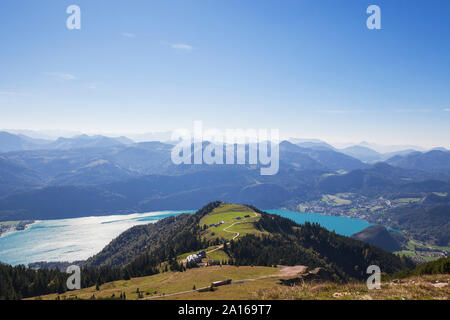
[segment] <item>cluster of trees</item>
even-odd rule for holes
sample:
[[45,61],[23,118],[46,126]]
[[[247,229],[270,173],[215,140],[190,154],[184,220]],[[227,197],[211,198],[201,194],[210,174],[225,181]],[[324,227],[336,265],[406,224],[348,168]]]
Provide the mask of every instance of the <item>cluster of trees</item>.
[[[44,269],[34,270],[21,265],[13,267],[9,265],[0,264],[0,300],[14,300],[31,297],[54,293],[63,293],[67,291],[67,280],[70,275],[57,269]],[[104,283],[126,278],[127,269],[105,267],[99,268],[91,268],[83,267],[81,273],[81,285],[83,288],[93,286],[99,286]]]
[[[54,293],[65,293],[67,290],[67,280],[70,275],[58,269],[44,269],[34,270],[21,265],[13,267],[9,265],[0,264],[0,300],[13,300],[44,295]],[[150,254],[142,254],[129,264],[121,267],[112,267],[108,266],[92,267],[84,266],[81,270],[81,287],[84,288],[95,286],[98,290],[102,284],[118,280],[129,280],[133,277],[147,276],[170,270],[182,272],[188,268],[197,267],[192,264],[186,265],[182,264],[177,261],[174,251],[171,250],[167,257],[163,254],[157,254],[154,256]]]
[[58,292],[63,292],[67,276],[56,270],[42,270],[39,272],[20,266],[13,267],[8,265],[0,264],[0,300],[12,300],[49,293]]
[[121,266],[132,264],[136,273],[144,264],[142,263],[155,265],[162,261],[166,261],[171,259],[182,253],[193,251],[208,247],[211,244],[200,236],[201,227],[198,225],[201,218],[219,206],[221,202],[213,202],[199,210],[194,214],[185,214],[169,217],[152,224],[136,226],[126,231],[114,240],[99,253],[87,261],[86,265],[91,267],[106,266]]
[[[181,215],[177,217],[170,217],[153,224],[131,228],[112,241],[102,252],[88,260],[81,270],[81,284],[82,288],[94,286],[98,288],[105,283],[118,280],[128,280],[132,277],[148,276],[167,270],[182,271],[195,266],[191,264],[189,266],[178,263],[176,259],[177,255],[187,252],[199,250],[211,245],[199,236],[199,222],[202,217],[219,206],[221,202],[213,202],[202,208],[193,215]],[[35,270],[21,266],[12,267],[8,265],[0,264],[0,300],[20,299],[54,293],[63,293],[67,291],[66,281],[70,275],[58,269],[43,269]]]
[[258,265],[262,266],[283,265],[292,265],[301,264],[316,267],[327,263],[312,251],[297,245],[292,241],[286,239],[279,235],[272,235],[268,236],[264,235],[260,237],[252,235],[247,235],[236,241],[231,241],[229,252],[232,257],[231,264],[238,265]]
[[386,273],[391,274],[400,270],[414,267],[414,263],[406,258],[399,257],[374,246],[331,232],[317,224],[307,223],[301,226],[290,220],[278,216],[261,213],[261,219],[254,224],[256,228],[270,232],[268,236],[247,235],[231,243],[229,250],[235,263],[241,265],[307,265],[311,267],[323,267],[333,272],[336,278],[343,280],[356,279],[363,279],[367,277],[366,270],[369,265],[378,265]]
[[[369,265],[378,265],[383,272],[390,274],[416,266],[410,260],[393,255],[379,248],[329,231],[317,224],[309,224],[299,225],[291,220],[275,215],[270,215],[252,207],[262,217],[253,225],[265,234],[259,236],[250,234],[225,244],[223,249],[231,259],[222,262],[237,265],[306,265],[312,268],[321,267],[330,272],[335,280],[363,279],[367,278],[366,270]],[[202,217],[219,206],[221,202],[215,202],[206,206],[193,215],[183,215],[167,218],[153,224],[131,228],[112,241],[102,252],[90,259],[82,268],[82,288],[94,286],[98,288],[104,283],[119,280],[128,280],[132,277],[142,277],[170,270],[182,272],[197,265],[192,263],[184,264],[178,262],[176,257],[183,253],[201,250],[215,243],[202,239],[199,223]],[[61,271],[48,269],[34,270],[20,266],[14,267],[0,264],[0,299],[17,299],[53,293],[62,293],[66,291],[66,282],[69,275]],[[433,270],[448,272],[448,259],[446,264],[429,267]]]
[[392,277],[395,278],[402,278],[410,276],[424,275],[429,274],[450,274],[450,257],[444,257],[446,258],[441,258],[435,261],[428,262],[423,264],[419,266],[414,269],[406,269],[394,274]]

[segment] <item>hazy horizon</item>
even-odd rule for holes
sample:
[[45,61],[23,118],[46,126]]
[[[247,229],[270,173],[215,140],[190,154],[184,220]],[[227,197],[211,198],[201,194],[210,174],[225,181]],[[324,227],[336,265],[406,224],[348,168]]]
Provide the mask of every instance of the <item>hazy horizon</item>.
[[201,119],[209,128],[279,129],[282,137],[314,138],[333,143],[368,141],[382,145],[414,145],[426,148],[450,147],[450,22],[447,18],[450,7],[449,1],[415,1],[413,6],[407,1],[378,1],[382,14],[382,30],[369,30],[366,26],[368,0],[350,1],[344,6],[332,0],[279,3],[265,0],[255,3],[232,0],[222,2],[148,1],[76,1],[81,9],[81,30],[70,30],[66,28],[67,7],[73,3],[67,0],[55,2],[16,0],[1,4],[5,8],[0,12],[2,48],[0,52],[0,128],[36,130],[62,130],[98,134],[138,135],[149,132],[166,132],[182,128],[191,129],[193,121]]
[[[153,131],[138,133],[122,133],[100,132],[86,132],[78,131],[56,130],[40,130],[18,129],[0,129],[0,132],[7,132],[13,134],[20,134],[31,138],[38,139],[49,140],[53,141],[59,138],[74,138],[83,135],[88,135],[89,137],[102,136],[113,138],[125,137],[136,143],[152,141],[166,142],[170,142],[171,131]],[[427,146],[414,144],[415,145],[405,144],[382,144],[371,141],[367,141],[363,140],[359,141],[332,141],[316,138],[294,137],[281,137],[279,142],[283,141],[302,140],[302,142],[319,142],[326,143],[337,149],[342,149],[353,146],[364,146],[380,153],[385,153],[414,149],[418,151],[428,151],[437,148],[441,148],[450,149],[446,146],[442,145]]]

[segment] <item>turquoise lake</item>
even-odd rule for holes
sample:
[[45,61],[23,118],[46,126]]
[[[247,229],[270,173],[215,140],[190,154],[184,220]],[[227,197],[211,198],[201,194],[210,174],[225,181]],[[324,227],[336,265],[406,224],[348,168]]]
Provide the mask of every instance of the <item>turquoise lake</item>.
[[[0,238],[0,262],[15,265],[43,261],[69,261],[84,260],[97,253],[113,239],[132,226],[153,223],[165,217],[194,212],[192,209],[185,211],[165,211],[96,217],[39,221],[32,225],[27,230],[8,234]],[[329,230],[333,230],[337,233],[348,236],[360,231],[371,225],[366,221],[359,219],[329,216],[317,214],[295,212],[284,210],[266,210],[267,212],[291,219],[300,224],[307,222],[313,222],[318,223]]]

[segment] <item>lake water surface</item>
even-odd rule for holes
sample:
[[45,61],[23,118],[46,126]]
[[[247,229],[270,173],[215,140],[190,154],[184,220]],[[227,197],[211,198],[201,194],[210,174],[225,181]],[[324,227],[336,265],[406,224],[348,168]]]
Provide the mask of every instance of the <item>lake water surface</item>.
[[298,224],[302,224],[306,222],[317,223],[331,231],[334,231],[339,234],[347,236],[350,236],[372,225],[368,222],[361,219],[336,216],[330,216],[321,214],[296,212],[285,210],[280,210],[266,210],[266,212],[279,215],[290,219],[298,223]]
[[[39,221],[32,225],[26,230],[7,234],[0,238],[0,262],[15,265],[43,261],[69,261],[84,260],[99,252],[113,239],[132,226],[153,223],[165,217],[194,212],[192,209],[185,211],[166,211],[97,217]],[[371,225],[364,220],[315,214],[295,212],[284,210],[267,210],[267,212],[280,215],[301,224],[307,221],[319,223],[326,228],[340,234],[348,236],[364,229]]]

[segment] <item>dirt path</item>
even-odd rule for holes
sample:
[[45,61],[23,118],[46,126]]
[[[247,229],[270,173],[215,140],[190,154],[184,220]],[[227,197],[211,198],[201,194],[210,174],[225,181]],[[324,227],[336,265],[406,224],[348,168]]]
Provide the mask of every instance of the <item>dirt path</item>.
[[[229,226],[223,229],[223,231],[230,233],[234,233],[236,235],[231,239],[234,240],[238,237],[239,237],[240,233],[238,232],[228,231],[227,229],[232,227],[233,226],[237,224],[245,223],[249,223],[246,221],[238,221],[240,222],[236,222]],[[256,212],[252,212],[254,213],[254,217],[258,217],[258,214]],[[245,219],[246,220],[249,218]]]
[[280,274],[283,276],[296,276],[297,274],[306,272],[307,268],[307,266],[294,266],[290,267],[284,267],[280,270]]
[[[248,222],[246,221],[238,221],[240,222],[236,222],[229,226],[223,229],[223,231],[230,233],[234,233],[235,234],[232,239],[233,240],[234,240],[241,235],[240,234],[239,232],[228,231],[227,229],[232,227],[237,224],[246,223]],[[223,245],[219,245],[219,246],[212,250],[206,252],[207,254],[210,253],[214,252],[223,248]],[[254,213],[254,217],[258,217],[258,215],[256,212],[252,212]]]
[[246,222],[236,222],[231,225],[223,229],[223,231],[230,233],[234,233],[235,234],[233,238],[231,239],[234,240],[238,237],[239,237],[240,233],[238,232],[228,231],[227,229],[237,224],[244,223]]
[[[240,236],[240,233],[238,232],[228,231],[227,229],[232,227],[237,224],[245,223],[249,223],[246,221],[238,221],[240,222],[235,222],[231,225],[222,230],[228,233],[233,233],[234,235],[232,239],[233,240],[234,240]],[[206,255],[207,254],[214,252],[218,250],[223,249],[223,244],[209,251],[206,251]],[[254,215],[253,217],[258,217],[258,215],[255,211],[254,213],[253,211]],[[188,260],[184,259],[180,261],[186,264],[186,261]],[[229,222],[233,222],[231,221],[226,221]],[[246,220],[250,218],[245,219]]]

